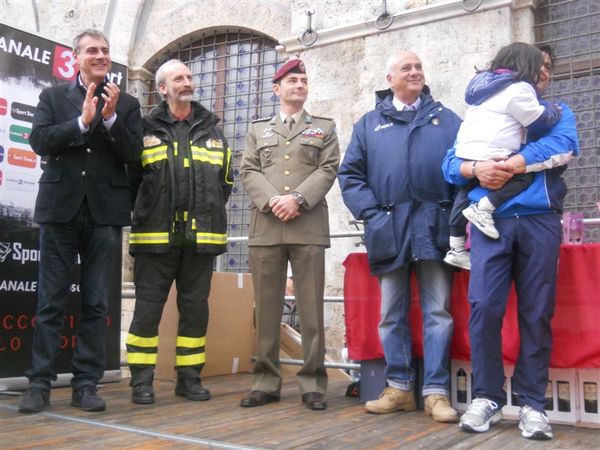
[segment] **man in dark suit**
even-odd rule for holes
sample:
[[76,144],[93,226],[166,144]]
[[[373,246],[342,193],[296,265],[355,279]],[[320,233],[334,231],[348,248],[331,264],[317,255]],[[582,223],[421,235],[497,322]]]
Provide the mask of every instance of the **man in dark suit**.
[[32,368],[25,373],[30,383],[18,410],[23,413],[35,413],[48,406],[51,381],[57,378],[53,367],[58,354],[67,296],[71,282],[71,270],[79,254],[81,266],[81,315],[73,358],[72,405],[87,411],[105,410],[105,402],[97,395],[96,386],[103,375],[105,363],[105,335],[108,294],[113,256],[120,241],[121,227],[130,224],[130,193],[125,166],[134,163],[142,147],[141,116],[139,102],[133,97],[121,93],[117,85],[105,82],[111,63],[108,40],[101,31],[87,30],[75,37],[73,51],[80,70],[75,83],[45,89],[42,93],[34,117],[30,143],[35,152],[48,160],[39,183],[39,190],[33,219],[40,225],[40,257],[38,287],[38,302],[32,352]]
[[325,352],[323,302],[325,267],[325,248],[330,246],[328,211],[325,196],[334,182],[339,162],[339,148],[333,119],[311,115],[303,108],[308,94],[308,80],[304,64],[300,59],[292,59],[280,68],[273,77],[273,91],[280,99],[280,112],[273,117],[254,121],[249,130],[240,171],[244,186],[253,204],[249,238],[249,261],[254,287],[257,336],[257,360],[254,368],[252,392],[241,400],[241,407],[255,407],[279,400],[282,381],[279,357],[280,327],[287,274],[288,260],[291,266],[302,335],[304,363],[297,375],[304,405],[312,410],[324,410],[328,406],[325,397],[327,378],[324,363]]

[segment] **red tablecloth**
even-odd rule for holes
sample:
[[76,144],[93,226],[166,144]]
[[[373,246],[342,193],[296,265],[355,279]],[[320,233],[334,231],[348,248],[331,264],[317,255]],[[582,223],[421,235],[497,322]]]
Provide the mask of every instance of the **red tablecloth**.
[[[561,368],[575,368],[600,367],[600,243],[579,245],[562,245],[560,256],[556,307],[552,326],[554,342],[550,367]],[[353,253],[348,256],[344,263],[346,270],[344,281],[345,317],[349,357],[354,360],[364,360],[384,357],[378,334],[378,323],[380,319],[380,288],[376,277],[370,275],[366,253]],[[455,275],[451,299],[451,311],[456,324],[451,348],[452,359],[470,360],[470,345],[468,337],[469,306],[467,299],[469,272],[459,270]],[[504,364],[513,365],[518,355],[519,335],[517,322],[516,297],[513,288],[510,295],[502,331]],[[416,281],[413,276],[410,315],[413,340],[413,351],[416,356],[422,356],[422,320]]]

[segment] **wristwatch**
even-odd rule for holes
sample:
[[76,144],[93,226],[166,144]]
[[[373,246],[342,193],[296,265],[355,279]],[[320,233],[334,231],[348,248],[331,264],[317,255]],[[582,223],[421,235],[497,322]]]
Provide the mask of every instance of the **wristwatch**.
[[293,191],[291,195],[292,195],[296,202],[300,205],[302,205],[303,204],[305,200],[303,196],[299,192]]

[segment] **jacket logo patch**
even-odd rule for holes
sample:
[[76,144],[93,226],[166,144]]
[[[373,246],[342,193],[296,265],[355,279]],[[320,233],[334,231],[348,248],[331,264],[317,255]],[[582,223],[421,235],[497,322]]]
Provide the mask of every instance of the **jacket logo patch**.
[[144,136],[143,141],[144,147],[150,147],[155,146],[161,144],[161,140],[157,137],[153,135],[147,135],[149,136]]
[[308,128],[302,132],[302,136],[305,137],[313,137],[323,139],[324,135],[324,133],[323,129],[319,128]]
[[381,130],[384,130],[393,126],[395,124],[391,123],[386,123],[388,124],[379,124],[374,128],[374,132],[377,132]]
[[211,148],[222,149],[223,149],[223,144],[222,140],[218,139],[208,139],[206,143],[207,147]]

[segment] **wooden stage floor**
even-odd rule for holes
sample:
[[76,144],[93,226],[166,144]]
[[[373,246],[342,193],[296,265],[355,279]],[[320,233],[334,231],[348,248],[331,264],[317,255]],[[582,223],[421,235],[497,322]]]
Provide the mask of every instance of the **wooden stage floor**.
[[293,378],[286,377],[281,401],[258,408],[240,408],[239,401],[250,389],[250,374],[205,378],[204,385],[211,390],[213,398],[207,402],[192,402],[174,395],[174,382],[155,382],[157,402],[153,406],[132,405],[127,380],[105,385],[99,391],[108,403],[107,411],[99,413],[86,413],[70,406],[70,388],[54,389],[51,396],[51,406],[41,414],[24,415],[17,412],[20,395],[0,394],[0,449],[164,449],[207,448],[241,449],[250,448],[277,449],[438,449],[600,449],[600,431],[561,425],[554,425],[555,440],[544,442],[521,439],[516,422],[505,420],[486,434],[468,434],[461,431],[456,424],[437,424],[420,412],[383,415],[366,414],[359,400],[343,396],[348,385],[346,381],[330,380],[328,397],[329,405],[327,411],[310,411],[301,405],[299,391]]

